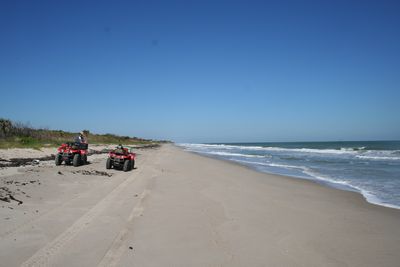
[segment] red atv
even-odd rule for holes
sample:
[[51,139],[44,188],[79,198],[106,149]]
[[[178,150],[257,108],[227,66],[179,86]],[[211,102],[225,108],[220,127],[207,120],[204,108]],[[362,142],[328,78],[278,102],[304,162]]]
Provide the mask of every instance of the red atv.
[[70,165],[72,163],[74,167],[76,167],[87,163],[88,146],[89,145],[85,143],[73,142],[66,142],[68,143],[64,143],[58,148],[58,152],[55,158],[55,164],[60,166],[63,161],[64,161],[66,165]]
[[134,169],[135,164],[135,160],[136,154],[134,153],[129,152],[127,148],[123,148],[121,145],[120,147],[118,147],[114,150],[110,152],[106,163],[106,169],[111,169],[112,167],[115,169],[123,169],[124,172],[128,171],[132,169]]

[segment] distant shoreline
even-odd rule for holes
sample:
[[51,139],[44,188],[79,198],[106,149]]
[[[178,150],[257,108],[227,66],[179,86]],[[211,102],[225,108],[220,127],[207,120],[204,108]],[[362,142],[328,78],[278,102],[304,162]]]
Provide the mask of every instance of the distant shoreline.
[[[400,210],[400,205],[385,201],[377,196],[362,184],[358,185],[365,175],[360,172],[378,173],[382,168],[381,164],[387,164],[386,173],[382,173],[380,178],[393,179],[385,182],[398,183],[395,176],[400,170],[400,141],[351,141],[347,142],[309,142],[243,143],[185,144],[176,144],[177,146],[200,155],[242,165],[259,172],[277,175],[298,179],[308,180],[324,186],[341,190],[355,192],[363,196],[366,202],[376,205]],[[331,172],[333,167],[338,169],[336,174],[345,178],[335,179],[323,174],[324,168]],[[350,169],[354,169],[354,183],[349,174],[340,173],[341,169]],[[380,183],[381,180],[366,180],[365,183]],[[387,178],[382,175],[389,175],[389,169],[393,175]],[[314,170],[321,167],[321,170]]]

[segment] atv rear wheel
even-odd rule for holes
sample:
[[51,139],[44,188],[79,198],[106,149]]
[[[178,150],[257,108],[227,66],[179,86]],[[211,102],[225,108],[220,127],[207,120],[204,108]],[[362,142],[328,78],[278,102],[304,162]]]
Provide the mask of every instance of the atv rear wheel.
[[131,161],[129,160],[125,160],[124,163],[123,167],[123,171],[126,172],[130,170],[131,168]]
[[55,165],[57,166],[61,165],[62,161],[62,156],[59,154],[58,153],[55,157]]
[[81,155],[79,154],[75,154],[73,158],[73,166],[76,167],[80,166],[81,162]]
[[106,164],[106,169],[111,169],[112,165],[111,159],[109,158],[108,157]]

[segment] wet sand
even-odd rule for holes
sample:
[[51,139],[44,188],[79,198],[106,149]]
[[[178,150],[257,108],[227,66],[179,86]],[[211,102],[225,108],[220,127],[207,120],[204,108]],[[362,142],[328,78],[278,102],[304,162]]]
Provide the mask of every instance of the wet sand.
[[259,173],[242,166],[189,153],[171,145],[165,145],[160,148],[138,151],[137,169],[127,172],[105,169],[105,155],[94,155],[89,158],[91,164],[75,168],[71,166],[54,166],[53,162],[42,162],[37,166],[0,169],[0,187],[7,187],[22,204],[13,200],[0,202],[0,266],[218,266],[397,266],[400,261],[400,211],[367,203],[360,194],[328,188],[312,182],[274,175]]

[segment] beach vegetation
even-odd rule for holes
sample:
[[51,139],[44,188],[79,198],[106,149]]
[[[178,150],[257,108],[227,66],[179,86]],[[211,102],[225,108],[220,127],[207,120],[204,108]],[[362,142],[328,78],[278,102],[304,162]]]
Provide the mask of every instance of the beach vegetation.
[[[42,147],[54,147],[59,145],[64,142],[68,142],[73,141],[74,138],[78,133],[59,130],[55,130],[36,128],[32,127],[29,123],[14,122],[8,119],[0,118],[0,149],[9,148],[30,148],[39,149]],[[131,145],[154,144],[168,141],[163,141],[147,139],[136,137],[124,136],[120,136],[116,134],[109,133],[105,134],[100,134],[92,133],[88,130],[83,131],[90,144],[120,144]]]

